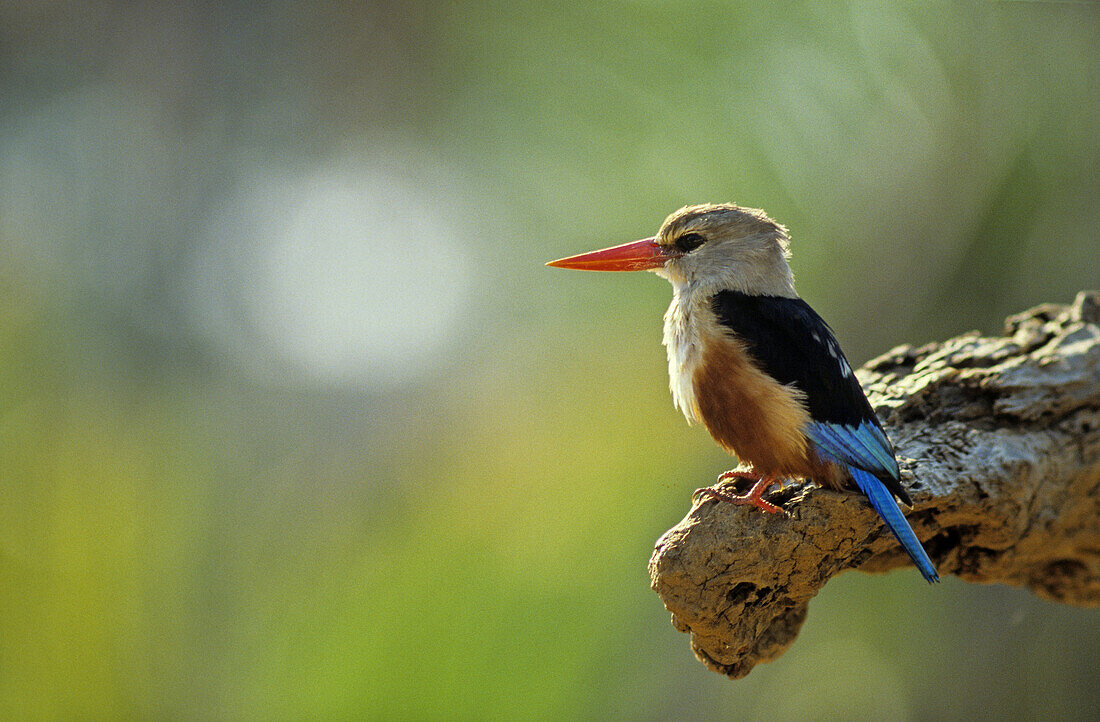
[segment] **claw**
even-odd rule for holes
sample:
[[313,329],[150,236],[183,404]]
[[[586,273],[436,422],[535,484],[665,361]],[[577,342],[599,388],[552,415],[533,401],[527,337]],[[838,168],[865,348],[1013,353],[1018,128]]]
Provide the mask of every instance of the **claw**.
[[748,479],[755,481],[752,487],[747,493],[740,495],[730,494],[711,487],[697,489],[693,492],[692,499],[693,504],[698,503],[700,496],[705,496],[737,505],[748,505],[757,507],[766,513],[786,513],[782,508],[763,499],[762,495],[772,484],[776,483],[776,479],[747,472],[735,471],[726,471],[717,478],[719,483],[734,478]]

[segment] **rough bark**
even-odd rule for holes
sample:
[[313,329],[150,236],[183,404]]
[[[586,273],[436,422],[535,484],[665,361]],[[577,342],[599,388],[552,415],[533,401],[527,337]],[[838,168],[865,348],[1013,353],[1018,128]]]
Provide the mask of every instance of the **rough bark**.
[[[1047,599],[1081,607],[1100,604],[1100,292],[1082,292],[1071,306],[1047,304],[1007,319],[1004,335],[993,339],[971,332],[937,345],[899,347],[869,362],[857,373],[897,449],[903,480],[915,502],[907,517],[942,574],[953,574],[967,581],[1022,586]],[[690,633],[692,650],[707,667],[736,679],[782,654],[797,636],[810,600],[831,577],[851,568],[877,574],[911,563],[861,496],[797,483],[767,497],[788,509],[785,517],[707,499],[659,539],[650,563],[651,587],[660,595],[677,629]]]

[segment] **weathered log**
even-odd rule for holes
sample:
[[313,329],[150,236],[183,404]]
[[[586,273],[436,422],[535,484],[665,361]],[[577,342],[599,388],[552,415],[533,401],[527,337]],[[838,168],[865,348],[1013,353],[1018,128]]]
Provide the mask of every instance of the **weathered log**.
[[[867,363],[858,375],[897,450],[903,481],[915,501],[907,518],[942,573],[974,582],[1024,586],[1046,599],[1082,607],[1100,604],[1100,292],[1081,292],[1071,306],[1047,304],[1007,319],[1003,337],[989,338],[971,332],[937,345],[901,346]],[[774,660],[792,644],[807,613],[808,602],[832,576],[850,569],[880,573],[911,563],[862,496],[795,483],[767,498],[786,507],[788,515],[769,515],[749,507],[705,500],[659,539],[650,562],[651,584],[671,613],[675,628],[690,633],[693,652],[708,668],[738,679],[759,663]]]

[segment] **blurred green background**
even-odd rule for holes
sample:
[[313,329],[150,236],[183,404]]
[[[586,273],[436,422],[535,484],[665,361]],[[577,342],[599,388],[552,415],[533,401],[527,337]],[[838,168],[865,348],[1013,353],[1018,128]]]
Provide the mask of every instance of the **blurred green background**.
[[1092,3],[779,4],[754,2],[235,4],[5,2],[0,9],[0,708],[5,718],[880,718],[1091,717],[1100,706],[1098,614],[1049,604],[1017,589],[922,583],[915,571],[839,577],[813,603],[802,636],[788,654],[735,683],[704,670],[648,586],[646,564],[655,539],[689,510],[691,492],[731,464],[701,429],[688,429],[670,402],[659,326],[670,288],[652,276],[579,274],[543,268],[548,259],[652,234],[667,213],[686,203],[732,201],[763,208],[790,227],[800,291],[832,324],[855,363],[905,342],[927,342],[974,328],[995,333],[1005,315],[1099,285],[1100,14]]

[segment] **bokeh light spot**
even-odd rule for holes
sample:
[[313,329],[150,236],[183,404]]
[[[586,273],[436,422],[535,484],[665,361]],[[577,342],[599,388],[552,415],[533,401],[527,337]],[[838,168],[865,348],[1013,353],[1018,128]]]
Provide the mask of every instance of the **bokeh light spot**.
[[210,241],[200,261],[195,298],[201,325],[214,335],[232,358],[255,376],[284,378],[288,367],[316,381],[369,386],[390,385],[415,378],[429,370],[457,335],[460,319],[471,295],[471,275],[459,235],[440,209],[448,206],[432,182],[417,183],[417,174],[399,173],[390,164],[343,159],[309,173],[261,172],[244,182],[211,224]]

